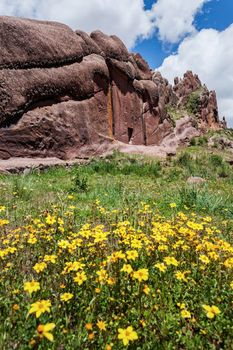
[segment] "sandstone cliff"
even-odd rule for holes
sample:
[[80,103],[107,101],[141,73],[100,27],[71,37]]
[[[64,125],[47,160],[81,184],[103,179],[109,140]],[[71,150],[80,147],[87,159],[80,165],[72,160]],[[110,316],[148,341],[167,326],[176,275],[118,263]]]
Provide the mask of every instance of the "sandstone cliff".
[[[108,36],[99,31],[92,32],[90,36],[81,31],[73,31],[64,24],[7,17],[0,17],[0,159],[12,157],[44,157],[55,156],[64,159],[101,152],[104,146],[115,140],[136,145],[159,145],[172,132],[174,125],[167,106],[177,106],[185,103],[186,95],[200,88],[200,83],[197,78],[189,73],[182,81],[176,80],[174,88],[157,73],[153,73],[140,54],[130,54],[120,39],[115,36]],[[216,95],[206,89],[202,95],[199,112],[205,125],[219,126]]]

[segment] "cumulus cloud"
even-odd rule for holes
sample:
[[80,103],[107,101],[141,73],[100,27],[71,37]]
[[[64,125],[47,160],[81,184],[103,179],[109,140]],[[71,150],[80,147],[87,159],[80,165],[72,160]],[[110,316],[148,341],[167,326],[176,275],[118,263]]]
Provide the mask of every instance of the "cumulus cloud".
[[223,31],[219,31],[212,29],[204,29],[197,33],[184,39],[180,45],[177,53],[166,58],[163,63],[158,69],[172,83],[174,76],[181,76],[187,70],[192,70],[199,75],[200,79],[211,89],[216,90],[219,104],[220,115],[225,115],[229,121],[229,125],[233,127],[233,53],[232,39],[233,35],[233,24]]
[[41,19],[55,20],[61,22],[66,23],[74,29],[81,29],[88,32],[99,29],[108,34],[116,34],[124,41],[128,48],[132,48],[138,38],[147,38],[153,31],[154,25],[150,17],[150,11],[145,10],[143,0],[89,0],[85,1],[71,0],[0,0],[0,14],[11,15]]
[[209,1],[211,0],[194,0],[190,1],[186,0],[159,0],[153,5],[151,13],[151,18],[158,30],[159,36],[161,40],[171,43],[176,43],[183,37],[187,34],[192,33],[196,31],[195,27],[193,23],[196,15],[201,9],[205,2]]
[[145,10],[144,0],[89,0],[85,1],[77,0],[0,0],[0,15],[10,15],[33,18],[53,20],[59,21],[68,24],[74,29],[81,29],[88,32],[99,29],[109,34],[117,34],[124,42],[131,49],[139,38],[148,38],[157,28],[161,40],[173,43],[177,42],[186,34],[195,31],[193,23],[196,14],[205,2],[211,0],[191,0],[193,1],[182,0],[155,0],[151,10]]

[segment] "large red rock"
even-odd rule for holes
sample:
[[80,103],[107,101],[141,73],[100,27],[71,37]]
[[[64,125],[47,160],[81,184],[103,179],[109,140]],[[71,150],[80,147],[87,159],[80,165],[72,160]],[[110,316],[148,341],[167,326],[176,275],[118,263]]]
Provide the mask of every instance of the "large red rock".
[[170,131],[171,127],[164,105],[159,104],[158,87],[152,80],[152,74],[148,65],[139,54],[130,54],[120,39],[115,36],[108,36],[99,31],[95,31],[89,35],[79,30],[75,32],[63,24],[7,17],[0,17],[0,40],[1,44],[0,67],[0,158],[19,157],[52,157],[69,158],[97,153],[115,139],[126,143],[148,145],[159,144]]
[[[0,158],[21,157],[50,157],[69,158],[100,153],[115,140],[134,145],[160,145],[173,134],[173,124],[167,110],[168,105],[178,106],[186,103],[190,93],[203,88],[198,77],[188,71],[181,80],[176,78],[174,88],[158,73],[153,73],[145,60],[138,54],[131,54],[119,38],[96,31],[89,35],[80,30],[74,31],[67,26],[59,23],[6,17],[0,17],[0,41],[1,45],[0,64]],[[200,97],[200,108],[198,117],[202,125],[219,126],[216,94],[205,89]]]

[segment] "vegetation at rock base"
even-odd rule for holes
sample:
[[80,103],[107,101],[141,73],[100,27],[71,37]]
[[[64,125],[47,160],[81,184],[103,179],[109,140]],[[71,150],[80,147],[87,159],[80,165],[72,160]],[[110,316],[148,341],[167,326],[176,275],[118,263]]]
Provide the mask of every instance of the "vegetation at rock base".
[[169,104],[166,108],[167,113],[168,113],[171,118],[174,128],[175,126],[177,121],[181,119],[185,116],[189,114],[189,111],[187,109],[183,108],[179,108],[176,106],[171,105],[173,104]]
[[[0,175],[0,182],[0,312],[0,349],[171,349],[231,349],[233,340],[232,313],[233,293],[233,175],[232,168],[225,159],[225,153],[205,151],[198,143],[185,151],[180,152],[176,158],[160,161],[140,156],[126,156],[117,153],[104,159],[95,160],[84,166],[68,168],[52,168],[42,172],[34,171],[25,175]],[[201,176],[207,181],[200,185],[187,185],[187,179],[191,176]]]
[[193,114],[196,114],[198,111],[199,110],[200,98],[199,94],[195,92],[191,93],[188,97],[188,98],[187,102],[186,107],[188,111],[189,112]]

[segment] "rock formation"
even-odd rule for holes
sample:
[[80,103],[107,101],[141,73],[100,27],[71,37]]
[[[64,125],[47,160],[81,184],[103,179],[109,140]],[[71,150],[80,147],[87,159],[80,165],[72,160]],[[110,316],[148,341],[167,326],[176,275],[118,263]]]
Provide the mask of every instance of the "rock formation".
[[[114,140],[135,145],[159,145],[172,131],[174,126],[167,110],[167,104],[183,104],[188,94],[200,88],[200,81],[190,73],[181,81],[176,80],[174,88],[158,73],[153,73],[140,54],[130,54],[120,39],[115,36],[108,36],[97,30],[89,35],[81,31],[73,31],[65,25],[58,23],[8,17],[0,17],[0,43],[1,47],[0,62],[0,160],[12,157],[57,157],[65,159],[102,152],[103,148]],[[200,105],[201,118],[208,123],[213,121],[218,123],[216,95],[206,90],[202,95]]]
[[129,53],[123,43],[115,36],[108,36],[98,31],[94,32],[89,36],[81,31],[74,32],[67,26],[52,22],[45,22],[7,17],[0,17],[0,40],[1,44],[0,67],[0,158],[7,158],[13,156],[56,156],[62,158],[68,158],[96,152],[101,145],[114,139],[127,143],[138,144],[159,144],[162,140],[171,130],[171,125],[165,111],[159,108],[159,99],[157,86],[151,80],[152,74],[147,64],[140,55],[134,55]]
[[203,129],[208,128],[218,129],[224,125],[220,122],[219,118],[217,100],[215,91],[209,91],[206,86],[202,84],[198,76],[190,71],[187,71],[184,75],[183,79],[179,79],[177,76],[174,80],[174,85],[173,90],[177,97],[177,107],[189,107],[195,116],[199,124],[199,127]]

